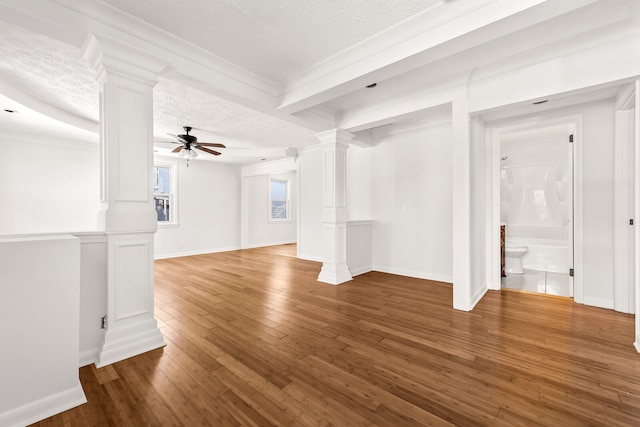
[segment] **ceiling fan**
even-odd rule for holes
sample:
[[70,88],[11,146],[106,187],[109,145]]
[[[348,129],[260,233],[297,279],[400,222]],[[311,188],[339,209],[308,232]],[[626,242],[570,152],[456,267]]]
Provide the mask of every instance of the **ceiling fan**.
[[216,143],[198,142],[197,137],[189,134],[192,129],[190,126],[184,126],[185,134],[176,135],[170,134],[169,135],[177,139],[176,144],[180,144],[180,146],[175,148],[171,153],[177,153],[182,157],[187,157],[187,160],[196,158],[198,154],[195,149],[217,156],[222,153],[205,147],[226,148],[224,144]]

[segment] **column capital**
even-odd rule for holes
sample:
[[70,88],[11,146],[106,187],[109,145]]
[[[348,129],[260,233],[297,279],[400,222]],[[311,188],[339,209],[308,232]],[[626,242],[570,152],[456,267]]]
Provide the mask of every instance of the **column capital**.
[[86,39],[82,49],[82,57],[89,62],[96,73],[96,79],[102,84],[110,73],[122,75],[154,86],[157,82],[157,78],[160,72],[167,67],[168,61],[156,57],[140,49],[103,34],[92,33]]
[[344,130],[335,128],[337,129],[328,130],[318,133],[314,135],[320,142],[323,146],[325,144],[338,145],[344,145],[348,147],[349,142],[355,138],[356,136]]

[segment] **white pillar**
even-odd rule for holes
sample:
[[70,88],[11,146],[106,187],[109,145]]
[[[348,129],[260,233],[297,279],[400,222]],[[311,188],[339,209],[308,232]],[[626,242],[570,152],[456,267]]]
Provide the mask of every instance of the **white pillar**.
[[453,308],[460,310],[468,311],[472,309],[471,265],[471,192],[470,173],[471,169],[470,144],[470,128],[468,106],[466,94],[462,93],[452,102],[452,121],[453,133],[452,162],[453,176],[452,181],[453,201],[452,205],[453,239]]
[[347,264],[347,212],[346,195],[347,149],[354,135],[339,129],[335,129],[316,134],[321,143],[323,160],[323,207],[322,218],[324,246],[323,263],[318,281],[336,285],[353,279]]
[[107,236],[107,326],[96,366],[103,366],[165,345],[154,315],[153,241],[157,225],[153,201],[152,178],[153,154],[153,88],[157,82],[158,73],[165,67],[166,63],[130,46],[105,36],[92,34],[84,45],[83,57],[91,63],[96,72],[100,87],[101,157],[101,209],[99,215],[99,229],[104,230]]

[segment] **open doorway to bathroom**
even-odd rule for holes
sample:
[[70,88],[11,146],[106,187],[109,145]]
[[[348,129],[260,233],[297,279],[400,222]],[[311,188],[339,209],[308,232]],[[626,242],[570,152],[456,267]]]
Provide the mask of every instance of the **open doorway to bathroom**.
[[500,221],[503,238],[504,267],[501,273],[501,288],[512,289],[569,297],[573,297],[573,193],[573,123],[537,125],[500,135]]

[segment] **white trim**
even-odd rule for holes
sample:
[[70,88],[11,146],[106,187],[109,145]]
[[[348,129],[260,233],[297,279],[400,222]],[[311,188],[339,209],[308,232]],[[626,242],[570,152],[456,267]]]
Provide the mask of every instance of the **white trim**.
[[289,172],[297,169],[295,158],[287,158],[283,159],[242,166],[241,169],[241,177],[243,178],[251,176],[281,174]]
[[270,242],[265,243],[263,242],[254,244],[250,244],[242,249],[249,249],[256,248],[273,246],[290,244],[294,244],[296,243],[295,239],[290,241],[286,241]]
[[470,311],[474,309],[477,304],[486,294],[489,290],[488,286],[485,282],[485,285],[480,288],[476,293],[476,294],[472,296],[470,309],[467,311]]
[[449,275],[433,274],[433,273],[411,270],[402,269],[388,266],[376,265],[374,263],[372,271],[376,271],[391,274],[402,276],[415,278],[452,284],[453,280],[453,277]]
[[3,131],[0,134],[0,144],[8,144],[25,143],[41,145],[59,148],[63,148],[94,152],[98,152],[100,148],[99,141],[95,138],[85,140],[81,140],[66,138],[59,138],[32,133],[30,134]]
[[[291,221],[291,198],[290,194],[291,190],[291,183],[289,178],[280,178],[272,176],[272,174],[269,174],[268,179],[268,214],[267,223],[286,223]],[[286,196],[284,200],[285,204],[285,218],[273,218],[272,215],[273,202],[271,189],[271,185],[274,181],[276,182],[285,183],[285,188]],[[277,201],[281,201],[281,199],[276,199]]]
[[635,347],[638,353],[640,353],[640,343],[639,341],[635,341],[634,343],[634,347]]
[[[154,168],[162,168],[169,169],[169,196],[170,206],[169,213],[170,221],[157,221],[158,228],[174,228],[179,227],[179,197],[178,192],[179,188],[178,175],[178,161],[158,160],[154,158],[153,165]],[[155,209],[155,201],[154,202],[154,211]],[[153,195],[155,200],[155,192]]]
[[157,325],[157,321],[152,313],[148,313],[127,319],[127,325],[123,327],[113,326],[108,327],[104,336],[98,359],[95,364],[97,368],[103,367],[146,352],[165,346],[164,338],[160,330]]
[[[635,134],[634,143],[635,147],[634,160],[634,168],[635,172],[634,183],[634,217],[637,222],[640,218],[640,80],[636,80],[635,85]],[[640,224],[634,228],[635,234],[634,236],[635,240],[634,274],[635,308],[635,336],[636,348],[640,353],[640,258]]]
[[83,367],[97,362],[98,358],[99,351],[99,347],[93,347],[95,348],[88,349],[80,352],[79,357],[79,367]]
[[633,295],[633,275],[631,271],[633,261],[630,256],[633,252],[633,229],[628,220],[633,217],[633,184],[631,178],[633,178],[633,165],[634,133],[633,110],[616,110],[615,117],[614,178],[614,296],[615,310],[626,313],[632,313],[634,300],[629,297]]
[[79,380],[77,385],[69,389],[46,397],[0,414],[0,425],[10,427],[20,427],[29,425],[88,402],[86,398]]
[[614,301],[612,300],[604,299],[589,297],[584,297],[583,302],[584,305],[594,306],[596,307],[608,309],[614,309]]
[[297,258],[303,260],[310,261],[314,262],[321,263],[323,262],[323,258],[321,256],[307,255],[298,253]]
[[621,89],[616,98],[616,110],[625,110],[634,109],[635,105],[635,88],[633,83],[631,83],[621,88]]
[[374,271],[372,265],[366,265],[368,266],[361,267],[357,269],[351,269],[350,267],[350,272],[352,276],[353,277],[364,274],[369,272]]
[[[486,135],[491,137],[491,157],[485,160],[491,169],[491,182],[492,192],[486,197],[490,197],[491,214],[486,217],[491,230],[500,230],[500,139],[502,135],[536,128],[566,124],[573,132],[574,138],[573,151],[573,262],[569,268],[573,267],[576,273],[573,279],[573,294],[575,302],[583,303],[583,281],[581,273],[583,269],[583,130],[583,114],[578,114],[551,116],[551,111],[549,116],[544,115],[540,116],[521,118],[516,117],[488,124]],[[491,248],[488,259],[491,276],[488,280],[489,289],[499,290],[501,281],[500,272],[500,251],[499,234],[493,232],[487,235],[491,240]],[[570,250],[572,242],[569,243]]]
[[166,254],[160,254],[154,256],[154,260],[174,258],[190,256],[209,254],[216,253],[234,251],[242,249],[240,246],[236,246],[232,247],[201,250],[193,251],[177,252]]

